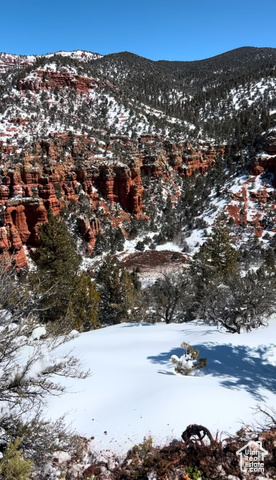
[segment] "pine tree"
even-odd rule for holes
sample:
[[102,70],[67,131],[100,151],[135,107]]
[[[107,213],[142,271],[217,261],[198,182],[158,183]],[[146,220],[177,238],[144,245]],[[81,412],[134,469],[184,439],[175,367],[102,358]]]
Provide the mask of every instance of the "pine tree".
[[39,231],[41,245],[37,249],[34,256],[38,269],[31,277],[31,282],[36,285],[40,299],[39,311],[41,320],[46,322],[60,320],[66,315],[70,302],[72,302],[72,296],[75,286],[75,280],[80,262],[80,257],[77,253],[73,239],[68,230],[65,221],[58,216],[54,216],[51,211],[48,214],[48,222],[41,225]]
[[101,299],[95,284],[86,272],[83,272],[74,278],[74,287],[70,301],[68,305],[67,313],[70,317],[72,326],[77,329],[86,331],[100,327],[100,323],[98,319],[99,307],[100,301]]
[[191,271],[193,287],[195,294],[195,301],[191,310],[192,317],[200,317],[212,319],[214,318],[218,302],[222,295],[221,288],[224,288],[234,278],[239,278],[238,251],[233,247],[229,229],[223,226],[219,226],[214,228],[212,235],[200,248],[199,252],[195,255],[194,260],[191,265]]
[[21,439],[16,439],[14,443],[9,443],[5,452],[0,462],[0,475],[2,479],[9,480],[30,480],[30,473],[32,462],[28,460],[23,459],[22,452],[19,448],[21,443]]
[[201,270],[206,280],[216,277],[220,280],[229,275],[237,274],[238,268],[238,251],[234,248],[232,239],[228,228],[223,226],[218,226],[213,229],[212,236],[208,238],[206,242],[202,245],[198,253],[195,257],[196,264]]
[[48,213],[48,221],[42,224],[39,229],[39,233],[41,245],[37,250],[35,256],[35,260],[41,274],[51,284],[59,279],[64,277],[64,275],[69,276],[74,275],[80,264],[80,257],[77,253],[73,238],[68,231],[65,221],[60,216],[54,216],[50,209]]
[[134,314],[133,309],[136,303],[138,293],[140,287],[140,283],[137,278],[137,274],[128,272],[126,268],[121,265],[115,260],[108,256],[100,269],[97,280],[100,285],[100,295],[102,300],[101,309],[101,322],[107,324],[114,324],[132,320]]

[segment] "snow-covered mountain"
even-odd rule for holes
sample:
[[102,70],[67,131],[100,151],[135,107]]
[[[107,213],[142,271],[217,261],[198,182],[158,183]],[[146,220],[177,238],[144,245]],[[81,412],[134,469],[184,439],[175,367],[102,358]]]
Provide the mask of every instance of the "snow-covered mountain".
[[[70,345],[94,374],[80,383],[67,367],[60,387],[72,387],[78,394],[50,400],[50,406],[57,416],[70,409],[69,416],[79,432],[92,440],[81,438],[87,476],[114,479],[200,478],[240,478],[236,451],[248,437],[248,429],[231,440],[231,455],[215,470],[213,455],[229,453],[229,444],[215,440],[203,454],[202,473],[188,468],[199,464],[197,458],[190,461],[181,441],[156,451],[145,435],[151,435],[160,443],[179,437],[183,429],[192,422],[206,425],[214,436],[216,430],[233,433],[239,428],[239,420],[251,424],[250,410],[257,402],[273,401],[275,396],[275,355],[273,342],[275,331],[276,253],[276,194],[276,49],[258,49],[245,47],[203,61],[193,62],[152,61],[127,52],[105,55],[80,50],[37,55],[0,54],[0,261],[11,261],[19,273],[2,267],[1,278],[2,345],[15,345],[2,364],[9,367],[3,381],[2,400],[9,391],[15,392],[14,402],[28,394],[32,379],[48,391],[47,379],[58,375],[52,364],[62,367],[66,347],[55,348],[56,358],[48,348],[53,332],[63,342],[61,334],[69,332]],[[182,357],[181,342],[188,340],[206,356],[208,364],[203,376],[177,376],[169,359]],[[77,455],[61,451],[53,461],[50,450],[52,479],[84,472]],[[45,450],[43,440],[50,436],[44,422],[39,419],[35,432],[38,445],[32,443],[33,425],[28,432],[24,453],[34,449],[36,468],[45,467],[45,478],[49,478],[49,468],[36,453]],[[95,457],[95,451],[111,449],[124,454],[135,442],[139,442],[121,468],[118,460]],[[6,424],[1,432],[1,453],[12,440],[9,432],[18,431],[12,417],[12,428]],[[31,317],[36,322],[46,322],[50,329],[28,323]],[[18,336],[22,339],[23,357],[18,358]],[[269,448],[274,440],[269,431],[264,439]],[[275,471],[271,454],[268,472]],[[63,471],[57,464],[59,459],[67,464]],[[199,438],[195,448],[205,448]],[[30,356],[29,340],[35,353]],[[203,465],[208,450],[209,460]],[[196,348],[190,355],[199,355]],[[65,447],[58,437],[58,446]]]
[[[60,52],[37,56],[24,56],[0,53],[0,145],[2,165],[1,203],[17,209],[23,201],[28,230],[32,231],[37,220],[28,220],[26,198],[39,199],[58,212],[64,204],[71,212],[72,202],[76,200],[78,212],[83,218],[81,230],[90,254],[101,231],[106,231],[107,226],[106,218],[127,237],[133,229],[130,225],[133,215],[140,221],[136,243],[149,236],[170,241],[180,234],[190,243],[190,238],[198,238],[209,224],[206,218],[211,218],[213,224],[222,212],[238,226],[246,222],[254,234],[273,236],[266,218],[273,218],[274,180],[274,144],[276,72],[276,49],[258,49],[245,47],[206,60],[195,62],[155,62],[127,52],[102,56],[96,53],[82,51]],[[2,225],[12,221],[23,240],[20,222],[6,213]],[[40,193],[44,177],[51,186],[48,193]],[[249,183],[237,175],[259,175]],[[266,203],[262,212],[257,207],[261,197]],[[194,237],[192,230],[199,226],[201,234]],[[239,194],[237,185],[244,182]],[[80,207],[80,193],[82,200],[86,206]],[[216,208],[218,195],[221,208]],[[204,184],[204,194],[199,193]]]
[[[203,61],[191,62],[155,62],[127,52],[103,56],[99,54],[77,50],[72,52],[59,52],[37,56],[32,55],[24,56],[0,53],[0,71],[5,73],[2,82],[2,104],[1,112],[4,118],[11,119],[16,115],[25,117],[32,115],[36,124],[41,123],[41,117],[36,117],[38,108],[43,115],[45,125],[50,121],[53,129],[57,131],[70,127],[77,132],[82,129],[89,133],[89,128],[105,128],[113,133],[124,133],[130,135],[138,135],[142,133],[156,133],[193,138],[212,139],[218,142],[237,142],[262,132],[273,121],[275,109],[275,63],[276,55],[274,49],[241,48]],[[78,86],[83,77],[87,87],[82,91]],[[53,72],[60,72],[60,78],[53,76]],[[61,112],[66,121],[60,120]],[[77,93],[86,93],[81,98]],[[70,113],[68,104],[71,95]]]
[[91,61],[102,57],[101,54],[80,50],[76,50],[74,51],[61,51],[53,53],[49,53],[42,55],[20,55],[0,52],[0,73],[4,73],[11,69],[22,68],[34,64],[37,59],[42,58],[50,58],[58,54],[59,55],[64,57],[76,59],[80,61],[86,63]]

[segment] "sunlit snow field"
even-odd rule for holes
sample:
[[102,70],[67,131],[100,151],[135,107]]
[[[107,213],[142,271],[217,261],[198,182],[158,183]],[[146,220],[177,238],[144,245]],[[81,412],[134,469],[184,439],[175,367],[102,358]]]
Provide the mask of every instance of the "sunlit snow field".
[[[224,437],[241,429],[242,423],[251,424],[257,420],[253,409],[258,405],[276,406],[276,318],[270,321],[269,327],[255,330],[250,333],[232,334],[221,331],[214,326],[208,326],[197,323],[171,324],[122,324],[82,334],[67,344],[63,349],[73,348],[74,355],[81,359],[84,366],[91,369],[91,376],[84,380],[62,379],[63,384],[69,388],[69,392],[57,398],[50,398],[47,415],[54,419],[67,412],[67,422],[81,434],[93,438],[92,443],[97,451],[106,449],[123,454],[136,443],[143,441],[144,436],[152,436],[156,444],[162,444],[175,438],[180,439],[182,431],[191,423],[201,424],[209,428],[214,435],[218,430]],[[182,376],[175,373],[169,358],[174,354],[181,356],[183,352],[179,345],[185,341],[201,351],[199,357],[207,357],[208,365],[202,372],[202,376]]]

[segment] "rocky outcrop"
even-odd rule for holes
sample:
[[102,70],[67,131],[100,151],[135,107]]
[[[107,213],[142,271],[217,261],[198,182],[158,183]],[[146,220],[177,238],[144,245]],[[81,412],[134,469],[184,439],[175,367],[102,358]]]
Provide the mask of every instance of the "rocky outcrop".
[[1,185],[0,186],[0,202],[3,203],[4,203],[9,199],[10,195],[10,189],[8,185],[3,184]]
[[103,196],[106,201],[111,205],[118,203],[123,209],[132,214],[138,215],[142,213],[143,209],[143,188],[141,175],[140,162],[135,162],[129,166],[116,162],[111,164],[100,163],[92,170],[82,170],[77,173],[77,178],[81,183],[84,190],[90,197],[92,201],[97,202],[99,199],[99,193]]
[[27,266],[27,259],[19,233],[15,226],[11,223],[6,223],[4,226],[0,227],[0,261],[8,257],[12,256],[14,264],[18,270],[23,268]]
[[[205,144],[194,146],[188,143],[176,144],[166,141],[159,141],[155,147],[156,137],[141,138],[139,143],[131,143],[128,139],[115,137],[107,143],[100,142],[98,147],[94,138],[66,133],[52,134],[47,138],[33,143],[31,147],[18,153],[13,150],[11,163],[7,162],[0,172],[0,205],[5,209],[3,228],[9,225],[16,231],[22,244],[34,247],[39,244],[38,226],[47,220],[47,210],[51,209],[54,215],[59,214],[64,207],[71,215],[75,215],[77,227],[85,242],[88,253],[92,253],[98,236],[103,230],[102,225],[110,224],[115,227],[120,227],[124,230],[124,225],[129,223],[132,214],[144,218],[144,207],[143,203],[144,185],[151,181],[152,177],[159,177],[176,202],[179,194],[176,184],[176,177],[188,177],[196,173],[203,173],[215,163],[217,155],[223,153],[223,149]],[[116,157],[112,150],[112,141],[122,149],[116,151]],[[2,241],[3,249],[8,240]],[[9,244],[5,248],[9,250],[13,247]],[[53,75],[52,80],[59,78]]]
[[16,266],[19,269],[27,265],[27,260],[23,245],[36,246],[40,245],[39,230],[39,226],[43,223],[47,221],[47,212],[42,200],[43,199],[24,198],[20,199],[11,199],[6,202],[5,209],[2,215],[2,225],[0,229],[0,258],[4,255],[12,255]]
[[35,56],[26,56],[14,54],[0,53],[0,72],[6,72],[12,69],[18,68],[19,66],[21,67],[25,67],[33,64],[35,60]]
[[104,165],[99,168],[99,172],[98,176],[94,177],[92,181],[95,180],[97,186],[103,195],[110,204],[116,203],[119,200],[117,192],[115,190],[115,174],[113,166]]
[[38,232],[39,226],[47,220],[47,212],[42,200],[40,199],[27,198],[23,199],[11,200],[6,203],[6,209],[4,213],[4,218],[5,224],[10,223],[17,229],[22,243],[31,245],[32,246],[36,246],[40,244]]
[[263,155],[263,156],[257,158],[253,166],[252,165],[251,171],[252,175],[258,175],[263,173],[266,171],[271,172],[274,176],[273,185],[275,188],[276,184],[276,156],[272,156],[268,155],[267,156]]
[[251,168],[251,175],[260,175],[266,171],[270,172],[274,175],[273,186],[276,187],[276,137],[270,135],[264,140],[262,146],[265,153],[256,157],[253,164]]
[[30,237],[30,231],[27,224],[25,212],[25,207],[21,204],[16,205],[7,207],[4,215],[5,221],[6,224],[10,224],[14,226],[16,229],[19,235],[22,242],[23,243],[27,243]]
[[178,169],[184,175],[189,177],[197,172],[204,173],[211,167],[215,165],[215,162],[218,155],[224,155],[224,147],[215,147],[208,144],[203,144],[201,148],[195,149],[189,146],[183,153],[182,158],[183,160],[182,165],[179,165]]
[[265,168],[257,163],[255,164],[251,167],[251,169],[250,173],[255,176],[261,175],[263,172],[264,174]]
[[170,176],[173,172],[178,174],[182,177],[190,177],[196,173],[205,173],[210,168],[215,165],[215,162],[218,155],[223,155],[225,150],[224,147],[218,146],[213,146],[210,144],[205,144],[193,145],[189,142],[185,142],[180,144],[176,144],[166,141],[164,144],[165,153],[153,154],[147,152],[147,148],[145,149],[146,153],[144,156],[142,170],[146,175],[163,176]]
[[115,167],[115,192],[117,189],[118,195],[118,199],[123,208],[132,214],[138,215],[142,212],[143,208],[143,188],[141,176],[140,166],[136,163],[130,167],[122,166]]
[[90,78],[72,74],[67,72],[62,73],[62,72],[36,70],[33,74],[25,78],[18,81],[17,85],[17,89],[20,91],[29,90],[35,92],[42,90],[52,90],[56,88],[64,89],[65,88],[72,88],[78,93],[86,94],[92,89],[94,89],[99,86],[104,86],[104,82],[101,82],[95,79]]
[[51,209],[54,215],[58,214],[60,211],[60,203],[56,196],[55,188],[54,187],[53,183],[50,182],[50,178],[48,177],[43,177],[39,179],[38,192],[40,198],[42,198],[47,209]]
[[78,228],[83,237],[87,244],[87,250],[89,254],[93,252],[98,235],[102,232],[100,222],[97,218],[91,219],[86,218],[82,217],[78,217],[77,222]]
[[226,213],[230,216],[237,226],[249,226],[253,229],[254,233],[257,237],[261,237],[266,227],[267,217],[265,213],[265,206],[269,199],[271,193],[265,188],[254,189],[254,182],[252,185],[252,180],[247,180],[241,185],[240,189],[234,192],[229,192],[231,196],[231,200],[226,209]]

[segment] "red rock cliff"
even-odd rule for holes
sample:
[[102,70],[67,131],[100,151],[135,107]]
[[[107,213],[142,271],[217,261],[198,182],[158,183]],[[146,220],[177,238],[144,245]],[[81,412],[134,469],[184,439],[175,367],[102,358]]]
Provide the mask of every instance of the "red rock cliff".
[[[77,216],[78,229],[86,243],[88,252],[92,252],[98,235],[102,232],[101,222],[108,222],[117,227],[130,220],[130,215],[143,216],[143,177],[162,177],[164,182],[173,187],[176,176],[190,176],[198,171],[203,173],[215,163],[216,156],[224,153],[222,148],[202,144],[194,146],[186,142],[180,145],[161,141],[155,149],[152,139],[145,138],[140,141],[139,148],[124,138],[119,140],[122,147],[127,152],[126,161],[120,161],[120,153],[110,158],[103,156],[104,147],[100,149],[101,157],[98,152],[95,139],[71,134],[62,133],[37,142],[20,154],[16,160],[16,152],[12,149],[13,161],[6,164],[2,174],[0,186],[0,204],[5,210],[2,237],[2,254],[5,250],[12,251],[14,243],[11,239],[16,231],[19,241],[16,251],[21,251],[23,243],[33,247],[39,244],[38,229],[40,224],[47,220],[47,209],[51,209],[57,215],[64,207],[72,214]],[[8,155],[6,147],[0,145],[3,154]],[[111,150],[111,143],[106,145],[106,152]],[[57,80],[56,75],[50,78]],[[25,263],[20,259],[19,264]],[[111,141],[119,141],[115,138]]]

